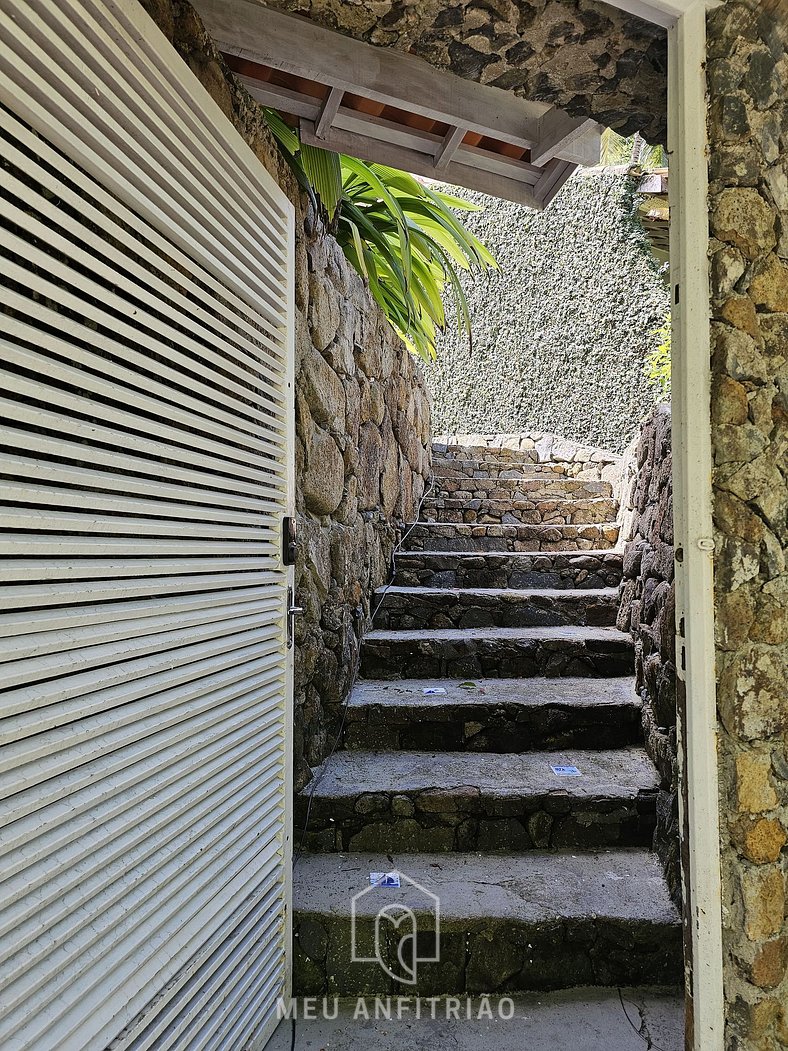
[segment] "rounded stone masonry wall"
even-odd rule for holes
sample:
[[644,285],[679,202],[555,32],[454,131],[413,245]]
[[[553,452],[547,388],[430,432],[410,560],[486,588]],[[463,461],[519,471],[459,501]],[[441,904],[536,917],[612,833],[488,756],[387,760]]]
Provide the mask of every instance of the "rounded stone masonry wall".
[[661,404],[645,422],[624,458],[621,487],[623,550],[623,571],[617,627],[632,634],[635,644],[636,690],[642,701],[642,722],[647,751],[659,772],[661,781],[657,799],[657,823],[653,845],[664,866],[672,898],[680,904],[681,886],[679,847],[675,639],[675,601],[671,439],[671,406]]
[[296,388],[296,473],[300,537],[295,596],[306,612],[296,623],[296,754],[301,760],[295,783],[304,783],[310,776],[308,768],[323,760],[336,731],[334,720],[353,680],[361,631],[369,626],[371,593],[388,578],[397,528],[414,519],[430,473],[430,405],[419,366],[389,326],[338,245],[307,212],[303,237],[298,238],[296,280],[297,333]]
[[369,624],[371,594],[388,578],[396,535],[401,523],[412,521],[430,473],[430,402],[419,367],[385,321],[364,284],[301,192],[270,135],[261,109],[223,63],[193,9],[182,0],[144,0],[142,3],[295,206],[296,484],[299,537],[295,601],[306,609],[295,625],[294,776],[296,790],[310,780],[312,767],[323,760],[336,732],[337,714],[353,680],[361,631]]
[[463,222],[490,248],[501,270],[463,281],[470,307],[472,338],[459,331],[452,318],[440,341],[437,359],[424,367],[433,402],[433,418],[435,431],[549,431],[580,443],[623,452],[637,430],[637,423],[652,409],[658,393],[645,372],[646,354],[659,344],[654,332],[663,323],[668,307],[668,292],[634,211],[635,181],[622,173],[597,171],[574,174],[544,213],[464,190],[453,192],[483,207],[481,212],[461,213]]

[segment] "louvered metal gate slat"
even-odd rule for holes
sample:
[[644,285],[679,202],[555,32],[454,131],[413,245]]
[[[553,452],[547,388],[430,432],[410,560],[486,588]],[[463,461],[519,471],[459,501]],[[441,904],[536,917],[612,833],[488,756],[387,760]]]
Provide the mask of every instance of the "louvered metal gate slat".
[[3,271],[0,287],[0,411],[4,415],[0,456],[0,871],[0,1047],[10,1050],[238,1049],[262,1045],[274,1026],[276,998],[289,992],[289,808],[291,663],[286,645],[286,590],[293,573],[280,563],[282,518],[293,509],[293,221],[292,206],[135,0],[0,0],[0,111]]

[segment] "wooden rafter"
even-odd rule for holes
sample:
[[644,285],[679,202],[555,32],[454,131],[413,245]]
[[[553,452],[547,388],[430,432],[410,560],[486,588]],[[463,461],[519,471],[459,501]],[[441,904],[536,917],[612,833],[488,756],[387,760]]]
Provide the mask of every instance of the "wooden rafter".
[[598,127],[593,121],[579,120],[547,104],[527,101],[499,89],[482,85],[437,69],[416,56],[386,48],[379,48],[326,29],[312,21],[266,7],[255,0],[195,0],[195,4],[215,42],[255,99],[299,120],[303,140],[324,148],[391,165],[538,208],[544,207],[578,165],[598,162]]
[[467,132],[467,128],[454,126],[450,128],[445,135],[435,154],[435,166],[436,170],[442,171],[446,169],[463,140]]
[[344,94],[344,89],[337,87],[332,87],[323,103],[321,104],[318,118],[315,124],[315,133],[318,139],[324,138],[337,114]]

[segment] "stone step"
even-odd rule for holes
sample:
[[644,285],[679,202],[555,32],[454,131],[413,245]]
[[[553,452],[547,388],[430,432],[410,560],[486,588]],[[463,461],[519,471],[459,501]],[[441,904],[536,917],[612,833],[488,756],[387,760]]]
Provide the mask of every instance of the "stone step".
[[620,596],[617,588],[595,589],[432,588],[422,587],[391,586],[377,590],[375,598],[378,606],[374,621],[375,627],[386,629],[504,627],[524,627],[573,625],[615,626]]
[[441,456],[433,456],[432,461],[433,474],[437,478],[448,477],[520,479],[539,479],[571,476],[569,469],[571,465],[560,463],[542,463],[504,459],[452,459]]
[[505,444],[496,444],[473,442],[460,444],[456,441],[448,443],[440,441],[432,441],[432,450],[434,455],[442,455],[450,457],[458,457],[496,455],[503,457],[515,459],[538,459],[537,450],[533,447],[523,449],[513,446],[509,441]]
[[612,549],[617,542],[619,526],[614,522],[578,525],[527,525],[417,522],[410,528],[405,542],[408,550],[486,551],[531,551],[558,550],[563,551]]
[[615,521],[618,511],[618,502],[607,497],[539,499],[518,498],[511,496],[507,499],[463,499],[432,496],[424,500],[420,512],[421,518],[426,522],[457,523],[488,523],[550,525],[605,523]]
[[[314,785],[309,785],[295,798],[295,825],[298,839],[311,851],[462,851],[507,852],[519,850],[648,845],[651,841],[656,819],[657,771],[641,747],[606,751],[575,750],[501,754],[406,751],[338,751],[327,759],[314,773]],[[577,767],[581,776],[558,776],[552,767]],[[309,813],[307,836],[302,838],[307,809]]]
[[[297,995],[437,995],[565,988],[578,985],[617,986],[634,984],[677,985],[682,981],[682,928],[656,858],[644,849],[584,852],[530,853],[482,857],[466,854],[394,854],[307,855],[301,859],[294,873],[294,990]],[[413,911],[418,929],[416,983],[404,985],[390,974],[402,975],[397,952],[407,961],[401,941],[409,933],[377,919],[381,908],[399,904]],[[400,871],[402,888],[370,888],[370,871]],[[377,946],[389,972],[375,959],[375,933],[382,927],[384,934]],[[436,900],[440,904],[439,940],[436,936]]]
[[632,636],[610,627],[561,627],[439,629],[398,631],[373,630],[363,638],[361,674],[364,678],[390,680],[407,678],[486,677],[574,676],[613,677],[632,674],[634,665]]
[[520,462],[538,462],[539,454],[535,447],[525,449],[515,448],[508,444],[502,445],[473,443],[469,444],[445,443],[433,441],[432,446],[432,452],[433,456],[451,459],[478,459],[495,458]]
[[[606,748],[620,748],[642,741],[641,706],[632,677],[597,679],[567,677],[554,679],[403,680],[390,682],[360,680],[353,689],[346,711],[343,744],[348,749],[472,751],[497,753],[574,748],[592,749],[603,743]],[[445,692],[438,694],[424,694],[435,687]]]
[[577,499],[612,496],[612,485],[608,482],[582,479],[549,474],[541,477],[493,478],[469,478],[462,476],[443,475],[434,481],[434,491],[437,495],[457,499],[494,499],[505,500],[519,497],[537,500],[558,498]]
[[622,577],[623,553],[616,551],[553,552],[526,553],[425,551],[398,551],[395,556],[396,583],[403,586],[492,588],[597,588],[618,587]]

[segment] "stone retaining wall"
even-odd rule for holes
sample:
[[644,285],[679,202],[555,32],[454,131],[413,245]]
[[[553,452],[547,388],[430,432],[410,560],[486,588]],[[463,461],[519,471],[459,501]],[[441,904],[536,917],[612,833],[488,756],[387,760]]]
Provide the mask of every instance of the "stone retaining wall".
[[623,571],[618,628],[632,633],[635,645],[636,689],[643,703],[642,720],[647,749],[660,774],[654,847],[664,865],[672,897],[679,903],[681,896],[679,844],[676,721],[675,600],[672,500],[671,424],[670,405],[661,405],[643,425],[639,437],[634,441],[624,460],[622,510],[625,521]]
[[[474,451],[472,457],[492,473],[501,467],[501,460],[506,458],[508,451],[512,453],[513,466],[525,462],[530,470],[541,466],[548,467],[555,473],[578,479],[610,482],[615,488],[620,478],[622,456],[615,452],[541,431],[522,431],[524,432],[487,434],[475,433],[447,433],[436,436],[433,441],[433,450],[437,458],[444,456],[449,445]],[[458,459],[458,453],[451,453],[451,459]]]
[[332,715],[347,693],[354,672],[360,632],[368,623],[371,594],[387,579],[398,524],[412,519],[430,473],[430,404],[419,367],[389,327],[362,282],[295,183],[267,129],[260,108],[225,67],[192,8],[181,0],[143,0],[143,4],[294,204],[296,213],[296,480],[300,546],[296,571],[297,600],[306,613],[296,621],[294,772],[297,789],[309,780],[311,767],[322,761],[334,734]]
[[368,627],[371,595],[388,577],[398,524],[413,521],[430,472],[430,409],[419,367],[379,313],[358,275],[351,269],[338,245],[317,226],[303,237],[299,251],[297,275],[298,330],[296,376],[297,486],[300,537],[296,579],[298,603],[307,611],[296,626],[296,756],[303,757],[296,772],[297,786],[309,779],[309,769],[323,758],[333,739],[332,718],[352,684],[361,630]]

